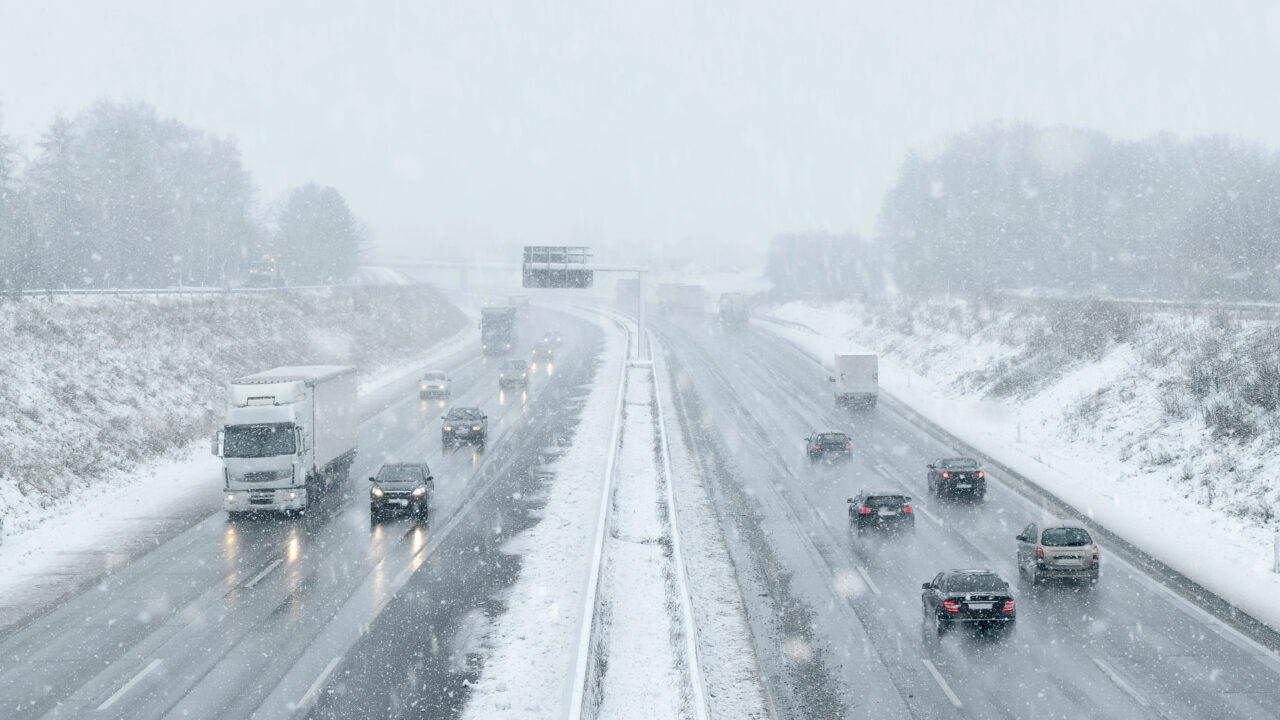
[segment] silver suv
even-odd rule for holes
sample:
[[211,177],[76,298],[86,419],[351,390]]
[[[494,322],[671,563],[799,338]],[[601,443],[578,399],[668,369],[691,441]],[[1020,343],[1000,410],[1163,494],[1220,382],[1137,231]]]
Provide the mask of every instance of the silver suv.
[[1020,577],[1034,585],[1049,579],[1064,579],[1097,581],[1099,576],[1099,550],[1090,533],[1077,521],[1055,520],[1041,523],[1030,523],[1018,536],[1017,563]]

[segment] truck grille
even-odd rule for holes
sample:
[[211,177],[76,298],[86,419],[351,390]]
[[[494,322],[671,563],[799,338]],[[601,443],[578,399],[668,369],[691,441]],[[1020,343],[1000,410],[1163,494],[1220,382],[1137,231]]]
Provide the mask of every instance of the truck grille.
[[276,480],[278,476],[278,473],[274,471],[247,472],[243,477],[243,481],[252,483],[255,482],[268,482]]

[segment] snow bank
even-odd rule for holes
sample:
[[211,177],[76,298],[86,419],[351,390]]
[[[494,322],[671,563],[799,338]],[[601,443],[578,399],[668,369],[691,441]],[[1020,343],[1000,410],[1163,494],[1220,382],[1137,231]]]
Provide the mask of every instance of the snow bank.
[[[949,432],[1021,473],[1119,535],[1270,626],[1280,629],[1280,574],[1271,572],[1280,488],[1270,479],[1280,458],[1280,418],[1262,409],[1270,399],[1254,397],[1270,372],[1259,348],[1270,344],[1269,326],[1221,316],[1159,315],[1141,317],[1055,318],[1013,309],[965,303],[896,305],[874,308],[855,303],[821,305],[790,303],[775,307],[759,325],[797,344],[826,364],[834,353],[856,344],[880,352],[882,388]],[[1235,412],[1225,419],[1213,414],[1224,405]]]
[[284,364],[343,363],[359,366],[365,374],[419,354],[463,326],[465,317],[433,289],[419,286],[358,288],[255,294],[43,298],[0,302],[0,377],[0,513],[8,534],[32,527],[59,508],[84,500],[89,487],[109,482],[114,487],[131,482],[130,474],[147,462],[189,460],[191,441],[208,436],[221,416],[226,380],[240,374]]

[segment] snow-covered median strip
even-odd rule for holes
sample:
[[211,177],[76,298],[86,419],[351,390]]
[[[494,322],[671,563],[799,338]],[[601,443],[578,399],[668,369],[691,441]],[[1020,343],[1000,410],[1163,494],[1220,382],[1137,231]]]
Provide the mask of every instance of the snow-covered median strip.
[[[777,308],[757,325],[787,339],[827,366],[835,353],[860,348],[881,351],[880,378],[882,389],[934,424],[1019,473],[1121,537],[1271,627],[1280,629],[1280,574],[1272,572],[1274,532],[1253,523],[1241,521],[1209,506],[1201,496],[1224,491],[1236,479],[1202,474],[1194,491],[1176,481],[1177,467],[1161,472],[1136,466],[1137,458],[1124,457],[1125,440],[1136,435],[1149,435],[1153,454],[1163,442],[1174,448],[1206,448],[1208,452],[1226,452],[1228,440],[1214,441],[1192,423],[1162,426],[1159,412],[1161,384],[1151,377],[1132,344],[1119,344],[1095,361],[1072,368],[1026,396],[1003,401],[956,390],[964,373],[990,372],[1013,353],[1007,348],[954,334],[905,332],[868,322],[866,312],[848,303],[822,306],[794,302]],[[1080,414],[1082,400],[1117,396],[1114,406],[1104,405],[1099,419],[1085,420],[1086,430],[1073,429],[1072,413]],[[916,367],[931,368],[928,376],[909,370]],[[1255,465],[1242,457],[1240,465]]]

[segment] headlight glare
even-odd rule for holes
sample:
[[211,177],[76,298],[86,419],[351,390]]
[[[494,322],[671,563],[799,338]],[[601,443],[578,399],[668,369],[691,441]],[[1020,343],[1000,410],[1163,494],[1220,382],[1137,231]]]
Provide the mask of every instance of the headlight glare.
[[378,487],[372,487],[371,490],[371,495],[374,497],[382,497],[384,493],[382,489]]

